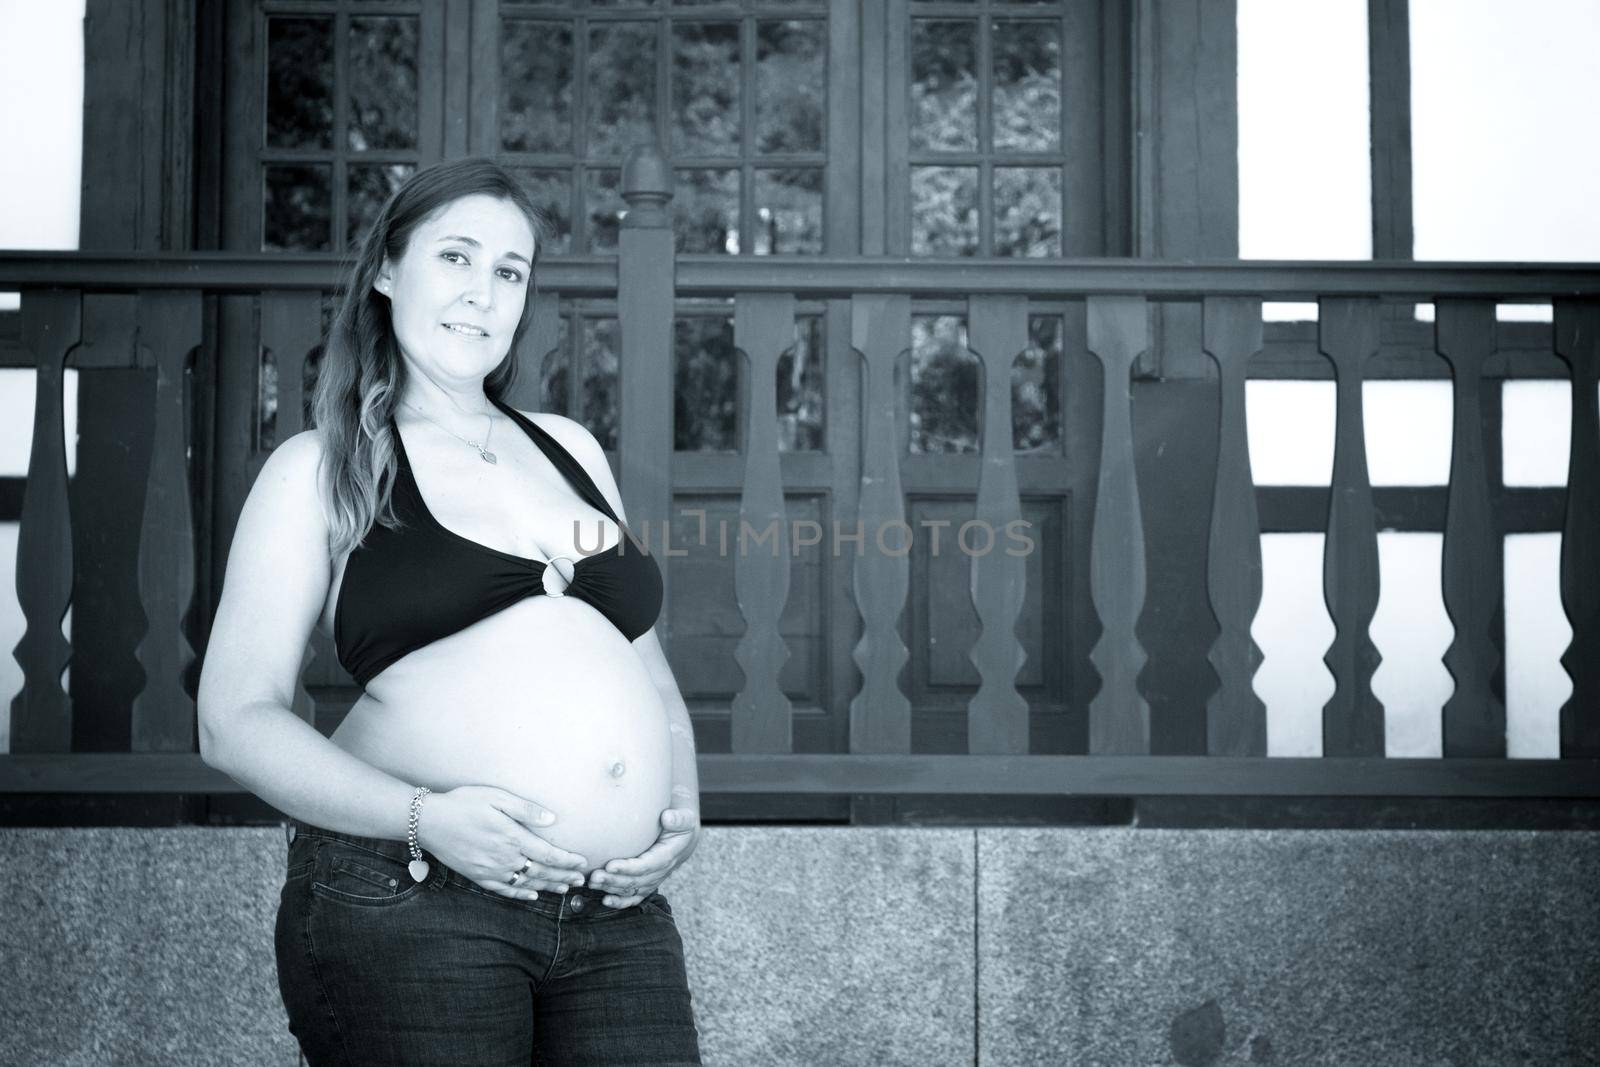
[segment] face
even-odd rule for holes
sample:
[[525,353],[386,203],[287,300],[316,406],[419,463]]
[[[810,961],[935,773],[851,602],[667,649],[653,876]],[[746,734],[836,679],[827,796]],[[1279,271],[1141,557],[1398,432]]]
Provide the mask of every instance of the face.
[[485,195],[471,195],[449,203],[414,230],[407,248],[398,262],[386,258],[374,287],[390,299],[393,323],[401,352],[414,369],[444,384],[461,385],[480,381],[505,358],[526,302],[535,238],[526,217],[512,202]]

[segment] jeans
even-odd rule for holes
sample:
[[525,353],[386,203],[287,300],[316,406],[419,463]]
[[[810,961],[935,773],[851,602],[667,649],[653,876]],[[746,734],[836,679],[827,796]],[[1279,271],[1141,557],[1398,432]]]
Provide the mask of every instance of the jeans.
[[499,897],[428,855],[431,869],[423,883],[412,881],[405,842],[359,837],[291,821],[287,868],[274,932],[279,984],[291,1027],[309,1065],[639,1065],[700,1064],[682,945],[670,906],[659,892],[633,907],[613,910],[600,903],[604,892],[577,886],[562,897],[542,892],[538,902]]

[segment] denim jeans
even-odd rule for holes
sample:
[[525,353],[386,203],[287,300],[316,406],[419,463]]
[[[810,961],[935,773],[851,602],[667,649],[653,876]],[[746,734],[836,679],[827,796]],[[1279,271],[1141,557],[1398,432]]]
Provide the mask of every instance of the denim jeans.
[[412,881],[405,842],[359,837],[291,821],[287,867],[276,923],[275,947],[280,989],[291,1027],[310,1066],[332,1065],[671,1065],[701,1063],[683,952],[669,903],[657,892],[635,907],[612,910],[601,903],[604,892],[578,886],[563,897],[544,892],[536,902],[514,900],[493,894],[428,855],[431,871],[422,884]]

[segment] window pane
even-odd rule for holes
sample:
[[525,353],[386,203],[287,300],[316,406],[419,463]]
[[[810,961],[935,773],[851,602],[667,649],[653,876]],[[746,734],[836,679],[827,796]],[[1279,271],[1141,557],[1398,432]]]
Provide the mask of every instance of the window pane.
[[740,47],[738,23],[676,23],[672,32],[673,151],[695,155],[737,155],[740,142]]
[[653,139],[654,95],[656,72],[656,33],[654,24],[628,21],[599,24],[591,29],[588,63],[589,121],[589,155],[621,157],[636,144]]
[[1042,257],[1059,256],[1062,209],[1062,182],[1060,169],[1056,167],[995,167],[994,172],[994,254],[998,256]]
[[1020,453],[1057,453],[1061,451],[1060,412],[1063,321],[1060,316],[1029,316],[1029,347],[1014,360],[1012,371],[1012,410],[1013,448]]
[[914,255],[976,255],[978,251],[977,168],[912,167],[912,250]]
[[913,316],[910,370],[910,452],[915,453],[958,453],[978,451],[977,407],[980,366],[976,356],[968,350],[966,322],[960,316]]
[[822,252],[822,195],[823,173],[821,168],[796,168],[792,169],[759,169],[754,172],[756,225],[753,251],[757,254],[803,253],[818,254]]
[[569,171],[542,171],[523,168],[512,169],[535,204],[540,209],[553,232],[547,238],[544,254],[559,254],[571,251],[571,180]]
[[680,451],[738,451],[737,433],[738,357],[734,348],[732,319],[718,316],[679,317],[674,321],[675,387],[674,448]]
[[993,138],[995,151],[1050,151],[1059,149],[1061,117],[1060,110],[1060,22],[1035,20],[996,20],[993,24]]
[[264,168],[264,224],[263,251],[329,251],[331,230],[331,167],[326,165],[301,165],[297,166],[269,166]]
[[977,150],[976,100],[977,96],[976,61],[977,23],[971,20],[947,21],[915,19],[912,32],[912,118],[911,145],[913,149]]
[[1315,3],[1285,3],[1280,0],[1239,0],[1237,11],[1238,43],[1237,61],[1239,202],[1239,253],[1242,258],[1293,259],[1370,259],[1372,252],[1368,66],[1365,0],[1327,0]]
[[1595,101],[1600,99],[1600,6],[1592,0],[1546,0],[1533,6],[1469,0],[1412,0],[1410,11],[1414,254],[1416,259],[1463,260],[1593,261],[1600,258],[1600,212],[1595,211],[1595,189],[1600,186],[1600,141],[1595,136]]
[[826,47],[825,24],[819,20],[758,22],[757,38],[756,111],[758,152],[769,153],[822,151],[824,144],[825,114],[825,67]]
[[824,322],[821,316],[809,315],[797,318],[795,325],[796,345],[781,355],[777,365],[777,401],[780,451],[817,451],[823,449],[825,420],[824,345]]
[[351,20],[349,42],[349,112],[347,132],[348,147],[353,150],[415,148],[417,144],[417,48],[418,20],[414,18],[357,18]]
[[589,170],[586,175],[585,188],[585,205],[589,252],[616,252],[619,246],[618,235],[622,216],[626,213],[626,204],[620,192],[620,170]]
[[740,178],[737,170],[680,170],[675,173],[675,192],[672,200],[677,250],[684,253],[737,253],[739,249],[739,227]]
[[388,165],[350,165],[349,170],[349,182],[347,206],[347,245],[354,246],[359,244],[389,196],[415,171],[413,164],[392,164]]
[[584,423],[604,449],[616,449],[619,404],[618,355],[621,346],[618,321],[613,318],[583,319],[583,383]]
[[331,149],[333,145],[333,91],[334,71],[332,19],[270,18],[267,27],[267,67],[266,146],[274,148],[298,148]]
[[503,21],[501,43],[500,139],[507,151],[565,153],[572,152],[573,33],[570,23],[513,19]]

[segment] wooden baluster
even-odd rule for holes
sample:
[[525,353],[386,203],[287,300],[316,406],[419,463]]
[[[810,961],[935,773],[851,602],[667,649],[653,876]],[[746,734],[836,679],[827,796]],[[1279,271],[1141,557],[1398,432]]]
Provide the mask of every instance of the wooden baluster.
[[1267,756],[1266,708],[1251,684],[1265,657],[1249,631],[1261,601],[1263,584],[1259,518],[1248,450],[1246,391],[1248,361],[1263,348],[1261,300],[1254,298],[1213,297],[1204,300],[1203,319],[1204,349],[1218,365],[1220,381],[1220,416],[1218,462],[1209,533],[1207,572],[1209,599],[1221,630],[1207,653],[1221,683],[1207,704],[1207,754],[1223,756]]
[[560,343],[559,294],[555,292],[540,292],[532,296],[534,307],[532,319],[516,356],[519,366],[512,390],[505,400],[519,410],[544,411],[545,407],[542,390],[545,362]]
[[1090,654],[1103,682],[1090,707],[1089,754],[1148,754],[1150,747],[1150,708],[1137,687],[1137,678],[1147,658],[1134,629],[1145,603],[1146,563],[1131,421],[1131,374],[1134,361],[1148,346],[1148,307],[1143,297],[1087,297],[1088,348],[1101,362],[1103,374],[1101,456],[1096,498],[1090,562],[1091,595],[1104,631]]
[[263,292],[260,299],[260,323],[261,345],[274,353],[277,370],[275,442],[280,444],[305,428],[304,410],[305,406],[304,371],[307,355],[321,338],[321,294],[316,292]]
[[[687,550],[667,548],[672,501],[674,326],[674,250],[671,215],[672,173],[653,144],[633,148],[623,166],[623,195],[630,208],[622,223],[619,238],[617,301],[621,342],[619,374],[620,402],[619,451],[620,491],[633,516],[629,524],[641,544],[650,545],[649,524],[660,523],[664,556],[682,555]],[[663,608],[655,632],[665,648],[671,649],[671,568],[662,560]]]
[[1490,680],[1500,659],[1493,637],[1493,626],[1501,595],[1501,539],[1491,515],[1483,416],[1482,411],[1483,367],[1494,352],[1495,310],[1494,301],[1443,299],[1436,301],[1436,349],[1451,365],[1453,380],[1453,418],[1452,457],[1442,556],[1443,599],[1455,633],[1443,660],[1455,681],[1455,690],[1443,710],[1443,755],[1447,757],[1505,757],[1505,702],[1493,692]]
[[[734,654],[744,674],[744,684],[732,702],[732,752],[792,752],[792,707],[780,684],[781,668],[790,655],[778,628],[790,587],[790,543],[780,462],[776,402],[776,369],[778,358],[794,342],[794,299],[787,293],[739,293],[735,303],[735,347],[744,354],[745,465],[739,515],[741,524],[735,568],[735,592],[746,627]],[[753,532],[747,545],[744,532],[747,525]]]
[[[852,346],[862,355],[865,372],[862,409],[862,474],[859,506],[861,541],[853,571],[853,593],[863,620],[863,633],[851,656],[862,672],[862,687],[850,704],[850,751],[858,753],[909,753],[911,749],[911,707],[899,684],[899,674],[910,656],[898,628],[909,587],[909,556],[878,551],[876,532],[905,521],[901,481],[895,367],[910,338],[910,297],[905,295],[852,296]],[[847,542],[835,539],[840,551]]]
[[[321,294],[316,292],[274,291],[262,293],[260,300],[260,344],[274,354],[277,371],[276,411],[274,440],[277,446],[304,429],[304,371],[307,354],[321,339]],[[316,724],[316,702],[305,684],[308,669],[317,656],[317,645],[323,640],[314,633],[304,651],[291,702],[291,711],[308,723]],[[259,398],[252,410],[260,411]]]
[[1365,362],[1378,350],[1379,301],[1368,298],[1327,298],[1320,302],[1319,349],[1336,366],[1337,398],[1335,452],[1323,570],[1325,599],[1337,633],[1324,659],[1336,681],[1337,691],[1324,707],[1323,756],[1384,756],[1385,742],[1382,709],[1370,685],[1381,658],[1370,636],[1370,625],[1377,609],[1379,578],[1375,512],[1365,456],[1363,390]]
[[133,701],[131,746],[134,752],[186,752],[195,750],[196,711],[182,683],[195,654],[183,629],[195,588],[195,548],[187,454],[189,438],[184,376],[189,353],[201,343],[201,294],[194,291],[144,291],[139,298],[141,362],[153,362],[157,372],[154,439],[141,530],[138,567],[140,598],[148,626],[134,653],[145,673],[145,685]]
[[1574,634],[1561,660],[1573,682],[1573,692],[1560,711],[1561,758],[1600,758],[1600,413],[1597,409],[1597,382],[1600,372],[1600,300],[1557,300],[1554,307],[1554,334],[1556,351],[1570,368],[1572,387],[1571,445],[1560,566],[1562,603]]
[[16,591],[25,622],[25,633],[13,652],[25,678],[22,690],[11,702],[10,752],[17,754],[70,751],[72,702],[61,685],[61,676],[73,652],[60,627],[72,599],[73,559],[63,409],[63,375],[67,352],[81,340],[81,296],[76,290],[31,290],[22,296],[22,343],[36,367],[34,418],[29,466],[22,504],[16,564]]
[[969,339],[984,364],[982,451],[975,520],[988,535],[971,546],[970,592],[982,633],[968,654],[982,681],[968,706],[968,752],[974,754],[1022,754],[1029,750],[1029,705],[1016,689],[1016,677],[1027,656],[1015,630],[1026,592],[1026,559],[1001,547],[1008,525],[1022,518],[1013,440],[1011,381],[1014,358],[1028,347],[1028,304],[1026,296],[973,296],[969,301]]

